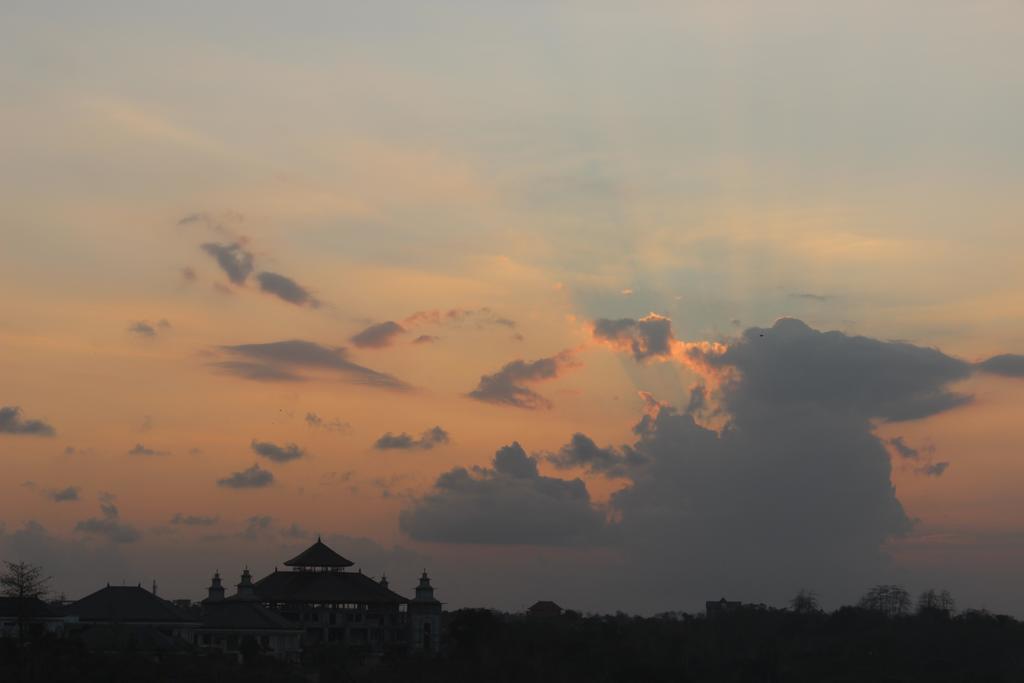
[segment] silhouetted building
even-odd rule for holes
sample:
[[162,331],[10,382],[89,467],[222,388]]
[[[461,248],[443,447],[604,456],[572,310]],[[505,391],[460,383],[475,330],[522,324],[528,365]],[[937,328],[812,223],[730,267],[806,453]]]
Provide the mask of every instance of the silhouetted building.
[[[430,580],[424,571],[414,599],[410,600],[390,590],[386,576],[377,581],[359,571],[346,571],[355,564],[335,552],[319,539],[300,554],[284,563],[289,569],[277,570],[253,583],[246,569],[235,596],[226,597],[218,574],[214,575],[207,599],[203,601],[203,625],[199,632],[199,644],[219,647],[228,651],[237,651],[245,637],[266,638],[257,642],[275,656],[290,657],[294,646],[292,638],[295,632],[301,633],[301,646],[306,647],[322,643],[342,644],[374,652],[411,650],[439,651],[442,604],[434,598]],[[257,634],[257,625],[268,630]],[[208,634],[209,642],[202,641]]]
[[138,586],[108,586],[73,603],[66,608],[67,614],[77,619],[76,632],[91,650],[109,652],[131,649],[142,652],[167,652],[184,649],[191,638],[191,631],[200,625],[197,619],[183,612],[171,603]]
[[208,591],[208,597],[202,603],[202,624],[191,632],[191,642],[196,646],[214,648],[239,657],[248,650],[288,660],[297,659],[301,651],[302,628],[298,624],[263,606],[254,592],[250,571],[246,568],[243,573],[235,595],[226,599],[219,572],[215,573]]
[[548,618],[561,616],[563,609],[553,601],[542,600],[535,603],[527,609],[527,615],[531,617],[540,618]]
[[727,601],[724,597],[717,601],[706,601],[705,606],[705,610],[706,616],[710,618],[717,617],[737,611],[742,607],[742,603],[738,601]]
[[409,602],[408,609],[412,640],[412,646],[413,650],[435,653],[439,651],[440,647],[442,603],[435,599],[429,577],[424,569],[415,592],[415,598]]

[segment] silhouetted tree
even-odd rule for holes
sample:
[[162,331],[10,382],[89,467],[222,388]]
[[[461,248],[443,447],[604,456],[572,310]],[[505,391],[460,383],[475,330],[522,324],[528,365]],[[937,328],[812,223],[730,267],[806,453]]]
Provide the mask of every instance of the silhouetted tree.
[[791,599],[790,604],[792,611],[803,614],[816,612],[820,611],[817,595],[813,591],[802,589]]
[[3,596],[16,599],[19,640],[23,640],[30,607],[30,601],[39,598],[47,593],[50,577],[45,577],[41,567],[22,562],[16,562],[4,561],[6,568],[0,579],[0,592]]
[[921,593],[918,599],[917,608],[919,614],[931,614],[940,613],[948,615],[954,611],[955,603],[952,596],[948,590],[937,591],[932,588]]
[[905,616],[910,610],[912,603],[910,595],[902,586],[881,584],[874,587],[860,600],[859,604],[861,608],[882,613],[888,617]]

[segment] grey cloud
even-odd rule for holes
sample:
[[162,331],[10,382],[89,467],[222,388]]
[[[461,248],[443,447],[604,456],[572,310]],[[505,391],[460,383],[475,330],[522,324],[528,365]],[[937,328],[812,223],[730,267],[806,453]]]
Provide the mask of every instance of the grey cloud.
[[259,488],[270,486],[274,481],[274,475],[269,471],[261,469],[257,463],[250,467],[241,471],[233,473],[227,477],[218,480],[217,484],[223,487],[239,489],[252,488]]
[[516,360],[508,363],[495,373],[481,376],[478,387],[467,395],[479,401],[513,406],[527,409],[550,408],[551,402],[523,384],[556,378],[562,369],[576,364],[571,351],[564,351],[557,355],[532,361]]
[[113,543],[132,543],[138,541],[142,536],[133,526],[119,522],[115,519],[105,518],[90,518],[77,522],[74,531],[88,535],[101,537]]
[[132,525],[123,523],[119,519],[119,510],[113,503],[114,496],[108,493],[104,493],[99,495],[102,518],[94,517],[79,521],[74,527],[74,531],[82,534],[103,538],[113,543],[132,543],[140,539],[141,535]]
[[156,336],[157,332],[156,328],[146,321],[136,321],[129,326],[128,331],[138,335],[152,338]]
[[306,452],[293,443],[288,443],[282,446],[269,442],[263,442],[253,439],[251,443],[251,449],[259,455],[275,462],[282,463],[302,458],[306,455]]
[[113,519],[119,517],[119,511],[117,507],[114,503],[115,497],[113,494],[106,492],[101,492],[98,496],[101,511],[105,517]]
[[439,476],[432,491],[400,513],[400,528],[416,540],[458,543],[552,545],[590,544],[598,540],[604,528],[604,515],[591,504],[588,491],[581,479],[566,480],[539,475],[535,459],[529,457],[517,442],[497,451],[490,468],[455,468]]
[[600,474],[610,478],[627,477],[629,468],[643,464],[643,458],[629,447],[618,449],[612,447],[600,448],[592,439],[581,433],[577,433],[557,452],[546,456],[547,460],[559,469],[582,468],[593,474]]
[[736,368],[742,377],[742,392],[732,392],[732,404],[727,407],[734,412],[743,409],[742,400],[772,401],[793,407],[816,404],[834,411],[850,411],[864,419],[875,418],[894,421],[918,419],[943,412],[972,402],[972,396],[948,390],[948,385],[968,377],[972,371],[971,365],[932,348],[921,347],[903,342],[890,342],[836,332],[820,332],[795,319],[780,319],[770,329],[752,328],[720,355],[696,350],[691,352],[712,366]]
[[171,454],[166,451],[162,451],[149,448],[140,443],[136,443],[134,447],[128,451],[128,455],[145,456],[163,456]]
[[47,495],[55,502],[67,502],[80,500],[79,499],[80,488],[76,486],[69,486],[63,489],[49,491]]
[[1006,377],[1019,378],[1024,378],[1024,355],[1014,354],[1001,354],[988,359],[982,362],[977,365],[978,369],[988,373],[994,374]]
[[232,283],[238,285],[243,285],[253,270],[253,255],[245,249],[242,243],[238,242],[227,244],[214,243],[204,243],[201,247],[206,253],[213,257]]
[[653,357],[666,357],[671,355],[674,338],[670,319],[652,313],[638,320],[629,318],[615,319],[599,319],[594,322],[593,336],[617,346],[628,348],[636,360],[642,360]]
[[0,408],[0,434],[14,434],[44,436],[53,436],[57,433],[53,426],[44,421],[36,419],[30,419],[26,420],[21,417],[21,408],[17,406],[5,406]]
[[187,214],[177,221],[177,226],[202,225],[213,231],[224,234],[230,234],[231,230],[226,226],[230,224],[239,224],[244,222],[244,215],[236,211],[230,210],[215,212],[195,212]]
[[948,462],[938,462],[925,465],[915,470],[921,475],[937,477],[942,476],[948,468],[950,463]]
[[388,321],[378,324],[372,325],[351,337],[352,344],[360,348],[381,348],[389,346],[393,343],[396,337],[406,332],[405,328],[393,321]]
[[426,344],[435,342],[440,338],[436,336],[430,335],[423,334],[425,335],[420,335],[413,340],[412,344]]
[[[655,404],[634,430],[639,438],[631,447],[636,458],[624,467],[630,483],[611,497],[613,526],[609,533],[617,540],[635,584],[635,598],[650,605],[662,604],[676,594],[736,592],[780,602],[795,588],[812,582],[827,594],[849,596],[887,570],[886,541],[909,532],[912,524],[895,495],[886,443],[873,433],[873,421],[922,417],[956,407],[971,399],[951,391],[949,385],[970,375],[972,367],[935,349],[814,330],[797,320],[781,320],[769,329],[752,328],[722,348],[693,345],[687,353],[721,380],[715,396],[727,422],[714,430],[697,422],[694,415]],[[898,438],[887,443],[895,452],[920,463],[919,452]],[[589,459],[603,463],[615,461],[599,449]],[[618,346],[640,360],[646,355],[629,344]],[[586,458],[570,452],[562,460],[576,463]],[[946,467],[923,464],[936,475]]]
[[197,274],[193,267],[185,266],[180,269],[180,273],[183,281],[187,283],[194,283],[197,279]]
[[224,361],[213,363],[214,367],[248,379],[277,380],[299,380],[307,378],[296,371],[301,369],[324,370],[340,373],[354,383],[393,389],[406,390],[410,387],[394,377],[365,367],[348,360],[347,353],[343,347],[330,348],[306,340],[289,340],[278,342],[221,346],[222,350],[231,355],[244,357],[245,361]]
[[219,517],[215,516],[191,515],[184,515],[180,513],[176,513],[170,520],[170,524],[176,525],[193,526],[201,526],[206,527],[214,525],[219,521]]
[[408,433],[394,434],[389,432],[379,437],[373,447],[380,450],[429,450],[438,445],[447,444],[450,439],[449,434],[438,425],[433,428],[425,431],[417,439]]
[[305,418],[307,425],[312,428],[323,429],[327,431],[342,432],[350,431],[351,425],[336,418],[330,420],[326,420],[317,414],[312,412],[307,412]]
[[918,450],[907,445],[902,437],[898,436],[890,439],[887,442],[896,452],[900,457],[907,459],[917,459],[920,454]]
[[316,308],[320,306],[320,302],[306,289],[289,277],[273,272],[266,271],[258,273],[257,278],[261,290],[274,295],[285,301],[296,305]]

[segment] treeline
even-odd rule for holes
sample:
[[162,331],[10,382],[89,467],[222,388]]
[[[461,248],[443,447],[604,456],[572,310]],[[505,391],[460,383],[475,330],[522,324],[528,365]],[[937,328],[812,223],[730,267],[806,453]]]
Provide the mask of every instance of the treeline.
[[892,683],[912,681],[990,683],[1024,681],[1024,623],[1008,617],[971,609],[955,614],[951,597],[940,591],[926,592],[914,600],[898,586],[877,586],[857,604],[825,613],[811,593],[800,593],[786,609],[744,605],[714,616],[666,613],[652,617],[567,613],[553,617],[535,617],[470,608],[445,614],[444,653],[438,657],[396,656],[378,660],[338,647],[306,651],[303,664],[288,665],[258,655],[239,665],[227,658],[183,654],[157,662],[141,653],[91,654],[69,640],[40,641],[18,651],[10,638],[0,654],[0,680],[75,681],[318,681],[346,681],[371,683],[536,682],[810,683]]
[[513,617],[480,610],[463,610],[450,614],[446,657],[425,663],[395,662],[367,675],[367,681],[565,681],[617,682],[626,681],[727,683],[932,682],[1024,682],[1024,624],[1011,618],[971,610],[958,615],[926,604],[921,610],[893,615],[868,606],[844,607],[829,614],[822,611],[744,607],[715,618],[674,613],[648,618],[624,616],[583,616],[570,612],[560,617],[544,619]]

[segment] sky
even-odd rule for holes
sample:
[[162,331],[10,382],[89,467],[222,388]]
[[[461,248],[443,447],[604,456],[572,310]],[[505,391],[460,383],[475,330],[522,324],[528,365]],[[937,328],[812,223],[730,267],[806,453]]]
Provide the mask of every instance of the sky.
[[447,605],[517,610],[544,598],[581,611],[696,611],[718,597],[783,606],[800,589],[814,590],[827,608],[853,602],[875,583],[950,589],[961,605],[1024,616],[1024,451],[1024,222],[1018,193],[1024,179],[1023,7],[1016,2],[538,2],[3,3],[0,19],[0,559],[42,564],[56,593],[79,598],[109,582],[159,586],[161,596],[201,599],[212,574],[268,573],[320,536],[361,570],[408,594],[425,567]]

